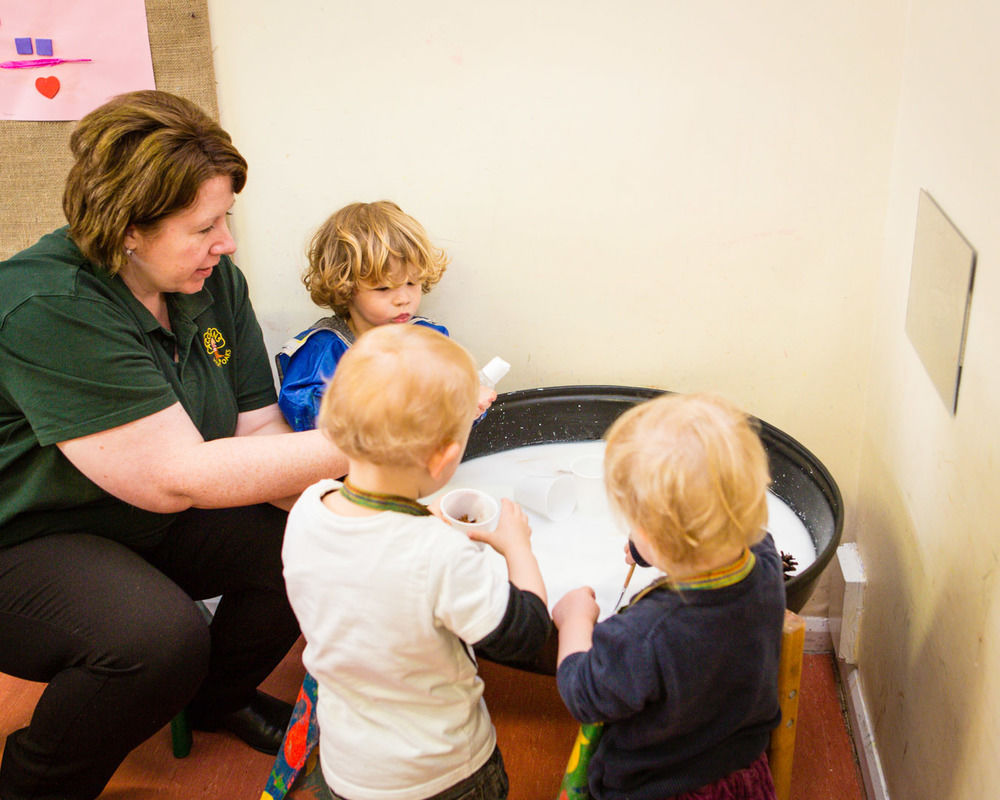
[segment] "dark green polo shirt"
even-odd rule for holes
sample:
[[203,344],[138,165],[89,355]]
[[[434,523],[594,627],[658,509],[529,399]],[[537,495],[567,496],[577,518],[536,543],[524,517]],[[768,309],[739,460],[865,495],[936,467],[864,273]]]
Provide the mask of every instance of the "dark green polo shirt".
[[192,295],[172,294],[167,296],[172,332],[165,330],[117,277],[111,277],[84,258],[63,227],[0,265],[0,547],[50,532],[85,531],[135,544],[152,543],[173,516],[142,511],[107,494],[74,468],[54,444],[119,426],[147,416],[179,401],[206,440],[233,435],[238,414],[276,402],[275,389],[262,335],[250,302],[245,277],[225,255],[201,291]]

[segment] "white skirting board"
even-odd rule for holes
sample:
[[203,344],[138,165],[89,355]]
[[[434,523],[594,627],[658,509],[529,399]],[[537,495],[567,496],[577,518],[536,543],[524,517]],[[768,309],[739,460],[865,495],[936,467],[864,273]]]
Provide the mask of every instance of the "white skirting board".
[[[857,667],[834,655],[845,697],[849,721],[865,789],[867,800],[890,800],[874,737],[874,732],[861,689],[862,681]],[[807,653],[834,653],[830,620],[825,617],[807,616],[804,649]]]
[[806,628],[804,646],[804,653],[822,653],[833,652],[833,643],[830,628],[830,620],[825,617],[805,616]]
[[880,761],[874,736],[874,732],[862,691],[862,677],[857,667],[837,657],[837,663],[842,684],[845,691],[848,714],[854,736],[855,747],[868,800],[891,800]]

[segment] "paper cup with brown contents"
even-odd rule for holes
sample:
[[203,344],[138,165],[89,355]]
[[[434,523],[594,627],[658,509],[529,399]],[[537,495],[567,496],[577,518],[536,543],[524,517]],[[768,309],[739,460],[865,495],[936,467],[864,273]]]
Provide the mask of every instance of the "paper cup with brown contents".
[[454,489],[441,498],[439,507],[445,520],[454,527],[464,530],[479,530],[492,531],[497,526],[500,510],[500,505],[494,497],[475,489]]

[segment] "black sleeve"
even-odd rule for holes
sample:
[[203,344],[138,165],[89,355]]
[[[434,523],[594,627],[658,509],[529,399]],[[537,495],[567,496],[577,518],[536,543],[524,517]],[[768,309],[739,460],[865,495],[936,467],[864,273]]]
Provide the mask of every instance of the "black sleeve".
[[646,568],[653,566],[643,558],[638,551],[634,543],[630,538],[628,541],[628,545],[629,551],[633,559],[638,566]]
[[504,616],[499,625],[483,639],[473,644],[477,656],[499,663],[517,666],[528,664],[534,661],[549,638],[552,625],[548,611],[542,600],[534,593],[519,589],[511,583],[508,604]]

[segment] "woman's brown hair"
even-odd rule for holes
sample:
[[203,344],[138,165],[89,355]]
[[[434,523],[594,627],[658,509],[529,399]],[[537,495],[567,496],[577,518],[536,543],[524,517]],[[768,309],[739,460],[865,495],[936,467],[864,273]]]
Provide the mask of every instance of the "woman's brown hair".
[[150,90],[122,94],[84,116],[69,138],[74,161],[64,190],[63,209],[69,223],[70,236],[88,259],[113,274],[127,263],[123,240],[130,225],[147,234],[154,232],[163,219],[194,204],[201,184],[216,176],[230,176],[234,193],[240,192],[246,183],[247,164],[227,132],[190,100],[165,92]]

